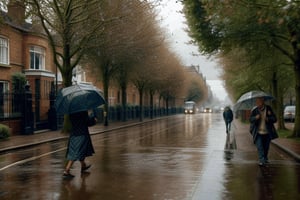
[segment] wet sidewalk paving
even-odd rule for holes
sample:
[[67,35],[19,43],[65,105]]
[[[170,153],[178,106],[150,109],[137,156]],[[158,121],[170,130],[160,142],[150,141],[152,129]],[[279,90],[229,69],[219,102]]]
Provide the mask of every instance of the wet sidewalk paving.
[[[234,135],[237,145],[237,150],[244,151],[257,151],[255,146],[253,143],[252,137],[249,131],[249,125],[243,123],[238,120],[235,120],[234,124],[235,132],[234,130]],[[300,162],[300,142],[297,141],[292,139],[284,138],[278,138],[274,140],[272,140],[272,144],[291,156],[298,162]],[[291,126],[288,127],[291,128]]]

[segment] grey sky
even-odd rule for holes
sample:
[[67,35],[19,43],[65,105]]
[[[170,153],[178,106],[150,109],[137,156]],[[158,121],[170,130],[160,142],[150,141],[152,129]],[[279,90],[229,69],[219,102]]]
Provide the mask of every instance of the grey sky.
[[161,26],[166,29],[167,37],[171,43],[171,47],[178,55],[181,59],[183,64],[187,66],[192,65],[199,65],[201,71],[206,78],[207,82],[210,86],[215,96],[221,100],[225,99],[227,95],[223,86],[223,81],[219,78],[221,69],[216,61],[205,56],[199,55],[198,49],[196,46],[189,44],[190,38],[185,30],[187,27],[184,16],[181,12],[183,6],[175,0],[162,0],[161,4],[158,8],[158,13],[161,17]]

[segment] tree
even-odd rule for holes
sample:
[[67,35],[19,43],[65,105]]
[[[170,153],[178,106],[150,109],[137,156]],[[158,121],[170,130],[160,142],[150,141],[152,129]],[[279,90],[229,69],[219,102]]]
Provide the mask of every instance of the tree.
[[163,79],[163,81],[160,86],[159,93],[160,95],[163,99],[165,103],[165,106],[167,110],[167,115],[168,113],[169,105],[172,101],[174,102],[176,98],[177,97],[181,98],[180,94],[182,94],[184,89],[184,83],[185,79],[184,72],[184,68],[183,66],[177,57],[173,52],[167,52],[165,56],[164,67],[161,72]]
[[[123,41],[124,43],[120,49],[120,53],[117,60],[118,66],[114,78],[119,85],[121,90],[122,104],[122,111],[123,109],[122,119],[126,121],[127,99],[127,86],[131,80],[134,69],[134,67],[142,67],[141,59],[144,63],[149,61],[148,57],[153,57],[154,49],[160,45],[158,37],[162,37],[157,29],[156,24],[156,16],[152,9],[151,4],[145,2],[135,1],[130,1],[130,6],[122,10],[127,13],[120,21],[118,24],[122,33]],[[124,4],[128,6],[128,2],[124,1],[120,1]]]
[[188,101],[193,101],[197,103],[199,103],[204,100],[206,95],[205,94],[205,89],[203,84],[203,80],[198,77],[191,77],[189,81],[189,85],[187,89],[187,95],[185,99]]
[[[99,20],[96,24],[91,16],[101,13],[100,7],[101,3],[97,0],[81,1],[83,0],[27,0],[27,2],[30,6],[30,12],[35,23],[39,23],[48,38],[52,51],[54,63],[61,73],[63,81],[63,86],[66,87],[72,85],[72,75],[73,69],[77,66],[85,52],[94,32],[102,29],[104,22]],[[66,116],[65,114],[63,132],[70,132],[70,125],[67,114]]]
[[[137,0],[131,1],[114,0],[113,2],[108,2],[104,5],[105,7],[104,11],[102,14],[102,18],[98,18],[98,20],[105,19],[115,19],[107,23],[103,30],[99,32],[95,32],[91,44],[93,44],[86,53],[86,60],[100,72],[101,78],[103,85],[105,99],[108,99],[108,90],[110,82],[114,79],[117,80],[122,91],[122,98],[123,110],[126,110],[126,90],[129,80],[129,76],[133,65],[138,65],[135,63],[140,63],[143,59],[145,55],[148,55],[147,51],[157,44],[153,39],[154,33],[150,32],[153,28],[153,18],[151,15],[151,8],[147,2],[142,2]],[[105,125],[108,125],[108,101],[104,107],[106,115],[105,118]]]
[[25,74],[17,72],[12,75],[12,85],[13,97],[12,108],[14,113],[16,112],[20,112],[21,107],[20,103],[22,100],[24,96],[25,90],[25,86],[27,81],[26,78]]
[[[96,0],[85,1],[77,0],[28,0],[29,5],[31,5],[31,12],[34,19],[38,18],[39,22],[48,38],[51,46],[54,57],[53,58],[55,64],[61,72],[63,80],[63,85],[66,87],[72,85],[72,71],[77,66],[81,59],[93,34],[96,30],[100,30],[103,26],[104,22],[96,21],[99,23],[95,23],[90,16],[92,16],[101,11],[95,8],[100,7],[100,2]],[[93,22],[93,26],[89,25]]]
[[[234,49],[230,52],[223,56],[222,54],[220,57],[220,61],[223,65],[224,70],[222,76],[225,81],[225,84],[227,91],[231,91],[231,94],[233,94],[233,99],[237,100],[242,94],[248,91],[253,90],[260,90],[264,91],[271,92],[276,95],[276,100],[274,106],[276,108],[278,119],[278,128],[284,129],[283,112],[283,98],[287,94],[283,91],[287,91],[293,82],[293,78],[288,79],[285,77],[292,77],[292,69],[288,67],[287,68],[285,63],[282,63],[283,59],[279,56],[273,56],[278,54],[269,50],[262,51],[258,49],[259,55],[253,56],[249,56],[249,53],[241,49]],[[265,59],[259,59],[260,55]]]
[[[233,48],[240,47],[246,50],[250,50],[259,44],[264,43],[268,44],[270,48],[276,49],[289,60],[293,67],[295,78],[296,100],[296,118],[293,136],[300,136],[300,60],[300,51],[299,47],[300,35],[300,28],[298,23],[299,19],[298,10],[300,1],[291,1],[281,0],[274,2],[269,1],[239,0],[231,0],[225,1],[213,0],[211,1],[202,1],[197,5],[206,11],[201,14],[195,12],[190,14],[190,18],[189,23],[190,27],[196,27],[196,25],[191,23],[193,19],[210,24],[202,29],[192,28],[195,35],[200,35],[204,32],[213,34],[200,38],[206,42],[212,36],[216,36],[219,40],[207,46],[211,47],[207,53],[218,52],[224,52],[229,51]],[[198,0],[188,0],[184,2],[186,10],[196,9],[194,4]],[[189,12],[184,12],[189,16]],[[195,36],[197,42],[199,42]]]

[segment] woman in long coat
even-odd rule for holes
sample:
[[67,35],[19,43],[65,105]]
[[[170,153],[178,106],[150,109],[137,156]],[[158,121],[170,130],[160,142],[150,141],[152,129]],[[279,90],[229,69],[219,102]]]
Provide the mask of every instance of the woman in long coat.
[[83,172],[90,168],[91,165],[87,165],[85,162],[85,158],[89,156],[91,156],[95,153],[94,150],[89,132],[88,127],[89,126],[94,125],[96,121],[94,117],[89,117],[88,112],[89,111],[81,111],[83,112],[79,112],[70,114],[70,119],[72,126],[72,130],[69,139],[66,157],[67,157],[67,163],[64,171],[63,176],[67,178],[72,178],[75,176],[70,173],[70,170],[74,162],[78,160],[81,164],[81,172]]

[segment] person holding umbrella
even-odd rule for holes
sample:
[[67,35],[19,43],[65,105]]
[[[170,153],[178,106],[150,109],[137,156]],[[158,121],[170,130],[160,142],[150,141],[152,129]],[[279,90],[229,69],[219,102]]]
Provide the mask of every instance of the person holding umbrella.
[[256,146],[258,151],[259,161],[259,165],[262,166],[267,163],[269,162],[268,159],[268,155],[269,147],[271,140],[277,138],[278,136],[275,129],[274,124],[277,120],[276,116],[273,111],[271,107],[271,106],[265,104],[265,100],[264,97],[256,97],[256,107],[253,108],[250,115],[250,131],[253,137],[253,141]]
[[79,160],[81,164],[81,171],[82,173],[89,169],[92,166],[85,163],[85,158],[89,156],[91,156],[95,153],[94,148],[92,144],[91,138],[89,133],[88,126],[92,126],[96,123],[96,119],[95,118],[88,115],[88,111],[80,111],[82,112],[78,112],[70,114],[70,119],[72,127],[71,136],[70,134],[67,151],[67,160],[68,160],[63,173],[63,177],[68,178],[72,178],[75,176],[70,173],[70,170],[72,166],[75,161]]
[[81,172],[84,172],[92,166],[85,163],[85,158],[94,154],[94,150],[88,128],[88,126],[94,125],[96,122],[96,118],[93,116],[89,116],[88,111],[96,108],[101,105],[105,103],[102,92],[97,88],[91,84],[85,83],[77,83],[77,84],[64,88],[59,91],[56,99],[55,106],[57,113],[62,114],[67,114],[69,115],[72,127],[71,132],[69,139],[67,151],[66,155],[67,161],[64,172],[63,173],[63,177],[67,178],[71,178],[75,177],[70,172],[71,167],[75,161],[80,161],[81,165]]

